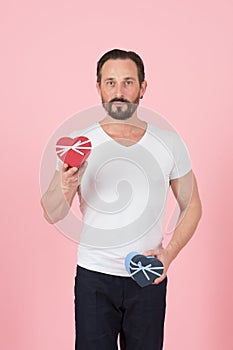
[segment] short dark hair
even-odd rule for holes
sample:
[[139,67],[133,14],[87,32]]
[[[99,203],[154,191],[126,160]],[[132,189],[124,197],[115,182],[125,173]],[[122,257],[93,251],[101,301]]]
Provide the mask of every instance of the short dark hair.
[[101,71],[104,64],[107,60],[112,59],[130,59],[135,62],[136,66],[137,66],[139,83],[141,84],[145,79],[144,65],[142,60],[139,55],[132,51],[127,51],[119,49],[114,49],[105,53],[99,60],[97,64],[97,82],[100,83],[101,81]]

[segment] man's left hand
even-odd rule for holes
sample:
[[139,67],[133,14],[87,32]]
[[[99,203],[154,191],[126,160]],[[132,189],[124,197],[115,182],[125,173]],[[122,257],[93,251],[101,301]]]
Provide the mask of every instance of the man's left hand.
[[163,263],[164,268],[163,273],[160,278],[156,278],[152,284],[154,284],[156,285],[160,283],[166,278],[167,272],[168,269],[173,259],[167,250],[163,248],[159,249],[155,249],[149,250],[143,253],[143,255],[148,256],[154,256]]

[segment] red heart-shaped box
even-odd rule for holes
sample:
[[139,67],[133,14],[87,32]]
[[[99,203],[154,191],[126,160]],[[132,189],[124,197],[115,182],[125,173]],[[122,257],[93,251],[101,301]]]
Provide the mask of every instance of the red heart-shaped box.
[[91,151],[92,146],[91,142],[87,137],[83,136],[79,136],[75,138],[65,137],[63,137],[58,140],[56,144],[56,152],[58,156],[63,162],[67,164],[71,167],[78,167],[86,160],[89,155]]

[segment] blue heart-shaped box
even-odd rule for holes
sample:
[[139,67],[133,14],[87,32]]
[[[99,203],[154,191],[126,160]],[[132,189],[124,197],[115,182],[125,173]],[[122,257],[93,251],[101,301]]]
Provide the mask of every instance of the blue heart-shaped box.
[[156,256],[145,256],[136,252],[131,252],[126,256],[125,261],[125,266],[127,271],[132,278],[137,282],[139,286],[144,287],[149,285],[152,284],[155,279],[159,277],[163,274],[164,267],[161,261],[156,258],[154,257]]

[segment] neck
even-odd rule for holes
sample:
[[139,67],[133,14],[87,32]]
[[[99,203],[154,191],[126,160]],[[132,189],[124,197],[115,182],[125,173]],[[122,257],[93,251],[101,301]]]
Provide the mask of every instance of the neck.
[[104,119],[101,120],[100,123],[102,126],[111,128],[111,130],[119,131],[124,130],[129,130],[135,127],[145,127],[145,122],[141,120],[138,118],[136,113],[134,113],[131,117],[125,120],[120,120],[113,118],[107,114]]
[[137,139],[142,137],[142,136],[145,132],[147,128],[147,122],[141,120],[137,118],[130,118],[124,121],[114,120],[116,119],[109,117],[111,116],[106,116],[104,119],[99,122],[104,131],[112,137],[117,137],[121,138],[123,137]]

